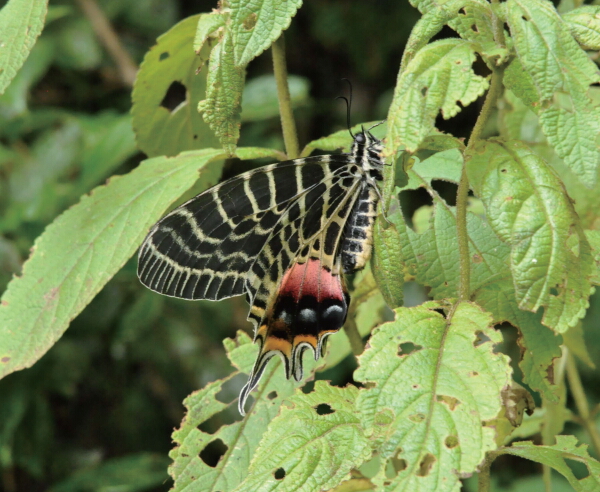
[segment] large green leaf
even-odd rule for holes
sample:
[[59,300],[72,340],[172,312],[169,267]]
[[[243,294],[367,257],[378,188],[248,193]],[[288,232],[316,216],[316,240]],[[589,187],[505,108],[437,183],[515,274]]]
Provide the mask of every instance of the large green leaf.
[[584,5],[563,15],[563,18],[575,39],[585,48],[591,50],[600,50],[600,5]]
[[455,116],[460,110],[459,101],[464,107],[477,99],[488,87],[488,80],[474,73],[471,66],[475,59],[475,52],[472,43],[459,39],[447,39],[434,42],[421,49],[400,73],[395,89],[392,103],[388,115],[388,127],[386,153],[393,156],[402,145],[409,151],[415,151],[421,142],[434,128],[435,119],[440,111],[445,119]]
[[[546,445],[534,445],[531,441],[514,443],[512,446],[503,449],[503,454],[510,454],[518,456],[549,466],[565,476],[575,491],[580,492],[592,492],[600,489],[600,463],[589,456],[587,449],[587,445],[583,444],[577,446],[577,439],[573,436],[562,436],[556,436],[556,444],[552,446]],[[581,479],[577,478],[566,461],[567,459],[577,461],[583,463],[587,468],[589,475]]]
[[[381,326],[375,330],[354,377],[368,386],[358,394],[357,407],[362,413],[365,424],[373,432],[381,459],[380,472],[373,480],[379,490],[392,491],[434,490],[438,492],[459,490],[459,477],[473,473],[488,451],[495,449],[495,428],[487,422],[496,418],[502,410],[500,393],[509,384],[511,372],[507,356],[494,352],[494,347],[503,337],[491,327],[492,317],[473,303],[460,303],[448,318],[437,311],[451,307],[437,302],[429,302],[417,307],[395,309],[396,320]],[[396,471],[391,478],[385,471],[387,463],[393,464]]]
[[[457,240],[455,211],[437,193],[431,186],[432,179],[442,179],[455,182],[459,180],[462,160],[459,150],[451,149],[436,154],[417,164],[408,172],[409,182],[401,191],[422,188],[428,192],[433,200],[433,213],[426,230],[420,233],[408,227],[399,212],[388,217],[394,225],[399,234],[405,266],[409,274],[414,275],[419,283],[431,287],[433,296],[438,299],[455,296],[458,288],[459,270],[459,258],[456,246]],[[492,234],[489,225],[480,217],[472,213],[467,214],[467,228],[471,261],[471,282],[473,290],[495,278],[501,278],[505,274],[508,248]]]
[[510,262],[519,308],[535,312],[544,305],[545,311],[542,322],[547,326],[563,333],[585,314],[591,289],[592,259],[589,244],[581,227],[576,213],[564,187],[556,175],[543,160],[522,143],[516,141],[502,142],[479,142],[467,164],[469,179],[476,193],[484,202],[489,223],[498,237],[511,247]]
[[540,98],[540,122],[549,142],[583,183],[589,186],[596,184],[600,159],[600,141],[597,137],[600,132],[600,107],[592,102],[587,93],[590,85],[600,81],[600,75],[597,68],[573,38],[566,23],[562,20],[550,2],[543,0],[507,0],[507,19],[518,58],[523,68],[531,78]]
[[46,15],[48,0],[10,0],[0,11],[0,93],[2,95],[27,58],[37,38],[41,33]]
[[[188,411],[179,429],[174,432],[173,439],[177,446],[171,451],[170,456],[174,461],[169,470],[175,482],[174,492],[188,490],[201,491],[232,491],[247,475],[251,460],[268,425],[278,413],[282,401],[293,393],[294,389],[303,384],[285,378],[282,364],[279,358],[275,358],[267,366],[257,390],[251,394],[256,401],[243,420],[224,425],[215,430],[198,428],[209,421],[228,421],[237,414],[237,399],[229,403],[224,403],[216,397],[225,384],[242,374],[248,375],[253,365],[257,354],[257,347],[246,333],[238,332],[236,340],[226,339],[224,343],[231,361],[238,369],[225,379],[216,381],[193,393],[183,401]],[[202,453],[209,445],[218,441],[222,442],[222,449],[227,448],[216,464],[204,461]],[[315,363],[310,361],[305,367],[305,373],[313,374]]]
[[[159,37],[156,45],[148,51],[137,75],[132,96],[133,100],[132,113],[138,147],[150,157],[161,155],[175,155],[183,151],[217,146],[217,140],[196,109],[198,104],[206,95],[207,72],[204,65],[209,56],[211,49],[210,44],[206,42],[196,55],[192,46],[199,17],[196,15],[183,20]],[[173,109],[168,109],[163,101],[171,96],[170,89],[178,84],[185,86],[185,99]]]
[[239,138],[241,119],[241,101],[245,77],[245,67],[237,67],[234,63],[234,46],[231,33],[227,31],[222,36],[217,44],[213,47],[210,57],[207,80],[206,99],[198,103],[198,111],[202,113],[204,120],[210,127],[219,139],[223,147],[229,155],[233,155]]
[[[160,157],[147,160],[128,175],[114,177],[105,185],[99,187],[55,220],[36,241],[30,259],[25,263],[22,276],[14,279],[2,297],[0,308],[0,376],[33,365],[65,331],[69,323],[89,302],[134,253],[153,223],[157,221],[171,204],[195,183],[199,172],[205,187],[215,184],[220,176],[221,165],[205,166],[212,161],[225,158],[222,150],[206,149],[201,151],[186,152],[174,158]],[[245,149],[241,157],[250,158],[265,155],[264,149]]]
[[291,23],[291,19],[302,4],[302,0],[257,0],[250,2],[242,0],[230,0],[229,4],[231,9],[231,21],[229,27],[233,36],[234,55],[235,63],[238,67],[244,67],[253,59],[259,55],[271,45]]
[[279,414],[270,424],[252,460],[248,476],[235,490],[239,492],[271,491],[310,492],[329,489],[350,477],[350,470],[358,466],[371,456],[371,450],[354,405],[358,390],[354,385],[341,388],[330,386],[326,381],[317,381],[314,391],[308,394],[299,392],[287,399]]

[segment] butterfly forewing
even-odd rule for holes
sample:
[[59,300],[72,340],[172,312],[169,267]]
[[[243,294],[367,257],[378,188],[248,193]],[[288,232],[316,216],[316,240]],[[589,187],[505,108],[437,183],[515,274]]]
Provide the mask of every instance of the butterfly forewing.
[[[298,199],[310,193],[320,185],[322,190],[347,164],[346,156],[333,156],[325,161],[320,156],[301,159],[264,167],[241,175],[212,188],[190,200],[170,213],[155,225],[140,248],[138,274],[142,283],[153,290],[166,295],[188,299],[207,299],[216,300],[243,294],[247,275],[251,265],[286,209]],[[308,200],[317,198],[314,192]]]
[[256,363],[240,396],[239,408],[242,415],[248,394],[257,384],[269,359],[278,354],[284,362],[286,378],[302,379],[302,353],[310,348],[317,359],[321,355],[326,337],[340,329],[346,318],[349,301],[343,274],[363,268],[371,252],[372,230],[379,193],[377,181],[381,180],[380,142],[366,130],[355,135],[351,153],[303,158],[263,167],[223,182],[190,200],[166,216],[154,226],[140,248],[138,274],[143,284],[160,293],[187,299],[220,299],[246,293],[250,308],[248,319],[253,323],[259,351]]

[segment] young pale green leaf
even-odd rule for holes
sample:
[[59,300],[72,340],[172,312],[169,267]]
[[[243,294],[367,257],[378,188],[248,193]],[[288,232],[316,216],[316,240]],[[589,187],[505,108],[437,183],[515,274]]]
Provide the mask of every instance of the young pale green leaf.
[[600,5],[584,5],[567,13],[562,16],[574,38],[586,49],[591,50],[600,50]]
[[211,35],[215,35],[215,32],[222,27],[224,27],[229,16],[223,12],[217,11],[212,11],[214,12],[201,14],[199,15],[193,44],[194,51],[199,54],[204,45]]
[[556,175],[542,159],[519,141],[500,142],[480,142],[467,162],[469,179],[476,193],[484,202],[489,223],[498,237],[511,247],[510,262],[519,308],[535,312],[544,305],[543,324],[559,332],[564,332],[585,314],[591,289],[592,259],[590,248],[576,213],[563,185]]
[[400,73],[397,82],[387,120],[388,124],[386,155],[394,155],[402,145],[409,151],[415,151],[422,140],[432,132],[436,117],[441,110],[443,117],[447,119],[456,115],[460,110],[459,101],[464,107],[476,100],[488,87],[488,80],[474,73],[471,66],[475,59],[475,53],[472,43],[459,39],[447,39],[434,42],[421,49]]
[[472,0],[464,5],[457,15],[447,24],[453,29],[464,39],[474,43],[476,51],[482,54],[484,58],[490,67],[503,63],[507,58],[509,53],[507,49],[498,45],[494,39],[493,26],[493,12],[490,3],[486,0]]
[[309,492],[329,489],[350,478],[350,470],[360,465],[371,456],[371,449],[354,405],[358,389],[352,386],[341,388],[330,386],[326,381],[317,381],[314,391],[308,394],[299,392],[287,399],[279,414],[270,424],[252,460],[247,478],[236,488],[236,492],[272,491]]
[[[169,453],[173,461],[169,471],[175,483],[172,491],[194,490],[198,492],[220,490],[224,492],[231,491],[242,482],[247,475],[251,459],[255,454],[267,426],[277,414],[283,399],[289,397],[298,386],[305,384],[285,379],[281,360],[277,357],[268,364],[258,387],[251,395],[256,399],[254,404],[243,420],[222,426],[212,434],[201,430],[200,426],[208,421],[228,420],[232,415],[239,417],[235,402],[224,403],[215,397],[222,389],[224,384],[241,374],[248,374],[253,366],[257,352],[257,347],[246,333],[238,332],[236,340],[226,339],[224,343],[229,358],[238,370],[226,378],[212,383],[187,397],[184,403],[187,409],[187,413],[179,429],[173,433],[173,439],[177,446]],[[203,452],[206,448],[220,442],[226,450],[216,464],[204,461]],[[305,366],[305,373],[314,374],[314,364],[309,362]]]
[[[575,491],[580,492],[592,492],[600,489],[600,463],[589,456],[587,449],[587,445],[583,444],[577,446],[577,440],[575,436],[559,435],[556,438],[556,444],[552,446],[546,445],[535,445],[529,441],[515,443],[511,446],[503,449],[503,454],[510,454],[524,458],[543,464],[552,468],[562,474],[569,482]],[[587,468],[589,475],[579,480],[573,473],[566,461],[567,459],[577,461],[583,463]]]
[[373,233],[373,251],[371,261],[373,274],[380,290],[388,306],[392,309],[403,305],[404,293],[403,294],[404,278],[401,238],[395,226],[392,222],[387,222],[385,217],[382,214],[376,221]]
[[600,231],[594,230],[586,230],[585,233],[588,240],[592,248],[595,262],[595,273],[591,279],[592,283],[595,285],[600,285]]
[[[133,126],[139,148],[150,157],[161,155],[173,156],[183,151],[217,146],[217,140],[197,111],[197,103],[205,97],[207,80],[206,69],[197,74],[210,55],[210,46],[206,45],[195,55],[192,45],[199,16],[196,15],[183,20],[159,37],[155,46],[148,51],[137,75],[132,94],[132,108]],[[174,102],[170,100],[170,89],[184,85],[186,97],[173,108]]]
[[4,92],[27,58],[44,25],[48,4],[48,0],[9,0],[0,11],[0,30],[2,37],[0,44],[0,95]]
[[541,324],[541,314],[521,310],[518,305],[510,272],[506,272],[508,277],[495,280],[477,290],[473,296],[474,301],[493,315],[495,325],[506,321],[518,328],[520,335],[518,342],[522,350],[522,358],[519,364],[523,374],[524,380],[532,389],[538,392],[548,401],[554,403],[558,402],[559,390],[552,378],[552,365],[554,360],[561,356],[561,346],[563,338]]
[[[510,382],[511,370],[507,356],[493,352],[495,345],[501,341],[501,334],[491,327],[492,317],[473,303],[460,303],[448,320],[436,310],[451,307],[437,302],[428,302],[418,307],[395,309],[396,320],[382,325],[374,331],[367,349],[359,359],[360,365],[353,376],[368,386],[360,392],[356,404],[366,425],[377,439],[378,451],[382,461],[380,471],[373,481],[384,491],[417,490],[455,491],[459,486],[459,477],[473,473],[488,451],[495,449],[495,428],[485,423],[496,418],[503,408],[500,393]],[[385,477],[386,464],[391,461],[397,464],[397,476]]]
[[[340,150],[346,152],[350,150],[353,141],[348,130],[341,130],[332,134],[310,142],[305,146],[301,153],[301,157],[305,157],[311,154],[314,150],[318,149],[331,152]],[[363,129],[368,129],[372,128],[371,133],[377,138],[382,139],[385,135],[387,127],[386,123],[378,122],[366,122],[368,123],[358,124],[352,127],[350,131],[355,134]]]
[[565,345],[569,350],[573,354],[582,362],[592,369],[596,367],[588,351],[584,335],[583,327],[581,323],[578,323],[565,333],[563,335]]
[[216,134],[225,150],[232,156],[235,151],[236,145],[239,138],[240,125],[241,101],[245,77],[245,68],[235,66],[233,53],[234,47],[231,34],[227,31],[217,44],[213,47],[208,68],[206,99],[198,103],[198,111],[202,113],[204,120]]
[[251,2],[240,0],[230,0],[229,5],[231,9],[231,22],[229,28],[233,36],[233,45],[235,64],[239,67],[244,67],[253,59],[259,55],[271,45],[291,23],[291,19],[302,4],[302,0],[259,0]]
[[[595,65],[572,37],[568,27],[558,14],[550,2],[542,0],[507,0],[507,20],[519,60],[524,70],[531,78],[540,98],[540,122],[549,142],[583,183],[591,187],[596,183],[600,159],[600,107],[592,103],[587,93],[590,85],[600,81],[600,75]],[[518,93],[510,84],[511,89]]]
[[[425,161],[418,163],[408,172],[409,182],[400,192],[423,187],[433,198],[433,214],[430,220],[428,229],[419,233],[408,227],[400,214],[392,214],[388,218],[395,226],[399,234],[402,247],[402,255],[407,273],[414,275],[419,283],[431,287],[433,296],[438,299],[455,296],[458,288],[459,268],[459,260],[457,248],[456,220],[453,208],[449,207],[430,185],[433,178],[457,182],[461,173],[462,156],[458,150],[452,149],[435,154]],[[509,249],[491,233],[489,225],[480,217],[468,212],[467,221],[471,262],[471,284],[474,289],[505,273]]]
[[133,254],[152,224],[158,220],[170,204],[195,183],[200,169],[202,178],[214,185],[220,173],[220,168],[204,167],[211,161],[224,158],[222,151],[207,149],[182,154],[175,158],[160,157],[147,160],[129,174],[112,178],[108,184],[99,187],[56,219],[35,242],[30,259],[24,264],[22,276],[11,281],[0,303],[0,377],[31,365],[48,350],[67,328],[69,323],[92,299]]

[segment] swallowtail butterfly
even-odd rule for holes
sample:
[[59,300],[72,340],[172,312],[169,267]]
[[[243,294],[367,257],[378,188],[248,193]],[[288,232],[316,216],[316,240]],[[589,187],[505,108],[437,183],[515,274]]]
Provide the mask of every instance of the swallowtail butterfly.
[[363,268],[370,257],[372,245],[372,232],[379,196],[378,181],[382,180],[381,142],[365,129],[353,135],[351,153],[306,157],[265,166],[230,179],[203,192],[169,213],[152,228],[139,250],[138,276],[144,285],[161,294],[191,300],[201,299],[218,300],[246,293],[250,309],[248,318],[254,325],[255,340],[260,348],[258,357],[239,399],[239,409],[243,416],[246,398],[257,385],[268,361],[278,353],[284,362],[286,378],[302,379],[302,353],[311,348],[316,359],[323,355],[325,337],[338,331],[345,322],[350,299],[343,275]]

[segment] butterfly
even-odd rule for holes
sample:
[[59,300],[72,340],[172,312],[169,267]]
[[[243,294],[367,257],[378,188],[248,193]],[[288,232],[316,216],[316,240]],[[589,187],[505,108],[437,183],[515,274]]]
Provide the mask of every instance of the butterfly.
[[350,300],[343,276],[364,267],[371,254],[373,226],[380,197],[379,182],[383,179],[382,142],[370,133],[372,127],[354,134],[350,153],[315,156],[290,160],[258,168],[225,181],[199,194],[171,212],[154,225],[139,250],[138,277],[145,286],[164,295],[191,300],[203,299],[214,300],[245,294],[250,307],[248,318],[254,326],[254,341],[259,344],[259,354],[238,401],[239,412],[244,416],[247,397],[257,385],[269,360],[278,354],[283,361],[286,377],[301,381],[303,374],[302,357],[304,350],[311,349],[316,360],[323,355],[325,338],[341,329],[345,321]]

